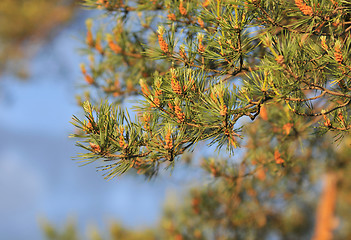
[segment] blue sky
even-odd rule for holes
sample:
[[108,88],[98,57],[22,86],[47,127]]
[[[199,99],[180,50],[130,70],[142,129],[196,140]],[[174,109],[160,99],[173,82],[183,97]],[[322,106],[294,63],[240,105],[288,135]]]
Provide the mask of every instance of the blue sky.
[[151,226],[157,222],[165,197],[167,189],[175,188],[176,184],[166,175],[155,181],[147,182],[141,177],[126,176],[119,179],[108,182],[97,172],[93,166],[78,167],[79,164],[70,159],[81,150],[74,146],[74,141],[68,138],[69,134],[73,132],[73,128],[69,122],[73,114],[79,114],[80,110],[76,105],[74,95],[77,85],[83,80],[79,68],[79,64],[83,59],[76,53],[80,43],[76,39],[85,31],[84,20],[79,20],[72,26],[61,32],[57,38],[42,48],[39,52],[30,62],[30,69],[31,75],[28,81],[22,82],[10,76],[6,76],[1,79],[0,86],[3,95],[0,99],[0,190],[1,194],[0,215],[0,239],[41,239],[42,235],[37,220],[44,217],[61,227],[69,217],[75,217],[82,231],[85,232],[86,226],[91,223],[95,223],[101,226],[113,219],[118,221],[129,227],[143,226]]
[[[72,116],[82,114],[81,109],[76,105],[75,94],[84,81],[78,65],[86,60],[78,54],[80,43],[78,39],[85,35],[85,18],[83,13],[79,19],[60,33],[55,39],[41,48],[37,55],[30,60],[30,78],[24,82],[9,76],[2,77],[0,84],[0,200],[0,239],[43,239],[38,220],[44,217],[61,228],[70,217],[74,217],[83,236],[89,224],[96,224],[101,229],[107,229],[107,224],[111,219],[131,228],[136,228],[156,225],[167,198],[173,198],[172,191],[181,199],[181,192],[185,193],[188,188],[200,184],[206,184],[212,180],[200,178],[201,170],[186,171],[178,166],[170,177],[170,171],[165,171],[155,179],[149,182],[141,176],[132,176],[128,175],[107,182],[93,166],[78,167],[78,163],[72,160],[81,150],[74,146],[74,139],[67,138],[74,130],[70,123]],[[214,155],[214,147],[205,147],[201,142],[195,152],[196,159],[204,155]]]

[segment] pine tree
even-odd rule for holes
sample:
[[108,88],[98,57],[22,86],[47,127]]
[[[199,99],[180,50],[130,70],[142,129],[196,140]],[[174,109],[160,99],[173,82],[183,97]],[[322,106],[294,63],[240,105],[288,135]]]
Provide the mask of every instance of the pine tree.
[[[102,9],[106,14],[100,21],[88,19],[84,53],[88,55],[89,62],[80,66],[86,83],[84,96],[78,99],[85,112],[85,119],[74,117],[74,125],[80,130],[72,136],[78,138],[77,145],[86,151],[78,157],[84,163],[99,162],[106,178],[111,179],[132,169],[148,177],[154,177],[162,167],[180,164],[182,155],[195,149],[197,143],[204,142],[229,155],[224,159],[208,158],[200,163],[194,162],[192,167],[200,167],[216,180],[210,186],[192,190],[181,208],[166,210],[157,236],[161,239],[266,239],[275,236],[281,239],[332,239],[348,239],[351,235],[347,205],[348,188],[350,129],[351,73],[350,50],[350,1],[338,0],[327,1],[237,0],[154,0],[150,1],[84,0],[85,7]],[[125,104],[126,100],[133,100],[132,120]],[[244,146],[245,154],[238,160],[235,154],[239,146]],[[325,177],[323,190],[318,201],[319,186]]]

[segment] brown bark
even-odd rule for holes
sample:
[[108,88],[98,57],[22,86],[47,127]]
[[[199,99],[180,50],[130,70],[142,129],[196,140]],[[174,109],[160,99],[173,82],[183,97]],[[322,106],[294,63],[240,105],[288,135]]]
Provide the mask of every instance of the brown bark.
[[334,171],[333,173],[327,173],[325,177],[324,188],[321,194],[319,202],[317,209],[316,218],[316,223],[314,233],[312,240],[331,240],[333,235],[332,231],[336,226],[336,220],[334,215],[337,193],[337,182],[338,180],[337,175]]

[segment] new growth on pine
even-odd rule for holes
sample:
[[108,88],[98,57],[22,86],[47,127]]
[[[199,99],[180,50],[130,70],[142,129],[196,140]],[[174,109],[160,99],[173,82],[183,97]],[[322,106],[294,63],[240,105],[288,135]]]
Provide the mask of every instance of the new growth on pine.
[[[351,127],[350,112],[351,90],[351,62],[350,58],[351,4],[343,0],[324,1],[310,0],[285,1],[281,0],[151,0],[134,1],[98,0],[84,0],[85,8],[99,9],[107,14],[104,23],[88,20],[84,53],[88,55],[87,62],[80,66],[87,90],[80,100],[86,117],[74,117],[73,124],[80,130],[72,136],[78,139],[77,145],[86,150],[78,158],[84,163],[98,162],[107,179],[111,179],[133,169],[138,173],[150,177],[155,176],[163,166],[173,166],[179,163],[182,156],[194,150],[199,142],[213,146],[220,152],[228,152],[228,159],[223,161],[207,158],[200,163],[202,169],[218,181],[216,187],[192,193],[192,210],[183,210],[212,229],[214,225],[206,225],[205,219],[212,216],[217,219],[227,216],[218,226],[218,235],[228,236],[220,239],[238,239],[252,230],[252,236],[260,236],[260,228],[276,229],[280,222],[288,221],[278,207],[271,209],[263,207],[265,201],[274,204],[275,200],[287,204],[293,199],[283,184],[288,184],[290,191],[300,191],[305,181],[312,183],[309,173],[313,171],[310,161],[334,169],[347,163],[326,159],[330,151],[337,154],[331,144],[335,141],[339,142],[348,137]],[[207,234],[205,230],[199,230],[193,221],[181,219],[177,224],[168,218],[171,223],[168,234],[179,239],[202,239]],[[294,223],[296,228],[312,228],[306,224],[310,219],[299,216],[302,224]],[[326,204],[323,196],[320,204],[329,207],[328,216],[332,216],[335,204]],[[234,157],[239,146],[244,146],[246,150],[239,160]],[[126,109],[123,104],[129,100],[134,100],[133,110]],[[324,228],[329,230],[322,236],[330,236],[333,228],[329,222]],[[321,236],[321,226],[316,226],[315,236]],[[335,200],[337,191],[334,183],[331,198]],[[308,232],[298,231],[298,236],[310,236]],[[290,229],[283,229],[280,234],[291,234]],[[243,212],[249,208],[263,211]],[[334,181],[342,181],[332,173]],[[267,237],[271,231],[261,231]],[[181,224],[182,220],[186,222],[186,229]],[[135,115],[133,120],[130,116],[130,111]],[[250,226],[243,225],[250,222]]]
[[[88,55],[101,60],[90,63],[90,74],[83,63],[81,69],[85,80],[95,93],[102,92],[110,100],[99,106],[90,93],[86,100],[94,104],[96,128],[100,130],[95,134],[73,135],[82,139],[95,158],[108,158],[108,162],[126,163],[130,166],[141,159],[153,161],[149,167],[155,170],[155,164],[172,160],[201,141],[209,141],[220,149],[224,146],[232,153],[239,144],[241,125],[238,121],[243,118],[255,120],[264,106],[278,103],[289,107],[289,117],[315,119],[313,126],[317,126],[320,132],[334,131],[339,135],[351,128],[348,110],[350,85],[349,81],[350,63],[348,58],[349,46],[349,31],[345,31],[347,17],[339,7],[342,3],[334,2],[324,3],[297,1],[279,7],[264,1],[182,1],[176,2],[170,1],[147,1],[135,4],[131,1],[84,1],[87,7],[102,9],[114,14],[117,21],[111,21],[112,33],[102,29],[94,29],[92,20],[88,19],[86,41]],[[132,95],[140,95],[144,98],[137,107],[137,115],[147,113],[150,117],[147,129],[144,122],[139,120],[116,123],[115,103],[120,103]],[[130,141],[132,131],[139,140],[130,144],[130,149],[119,145],[119,129],[128,123],[129,131],[124,132],[126,140]],[[171,123],[177,144],[165,151],[163,142],[169,132],[165,127]],[[81,129],[86,128],[84,119],[75,123]],[[107,109],[108,118],[101,115],[101,108]],[[127,25],[134,18],[140,25]],[[97,147],[89,147],[92,143],[105,151],[96,151]],[[123,158],[111,158],[112,154]],[[109,130],[110,125],[118,128]],[[156,11],[150,17],[149,11]],[[121,111],[128,115],[127,109]]]

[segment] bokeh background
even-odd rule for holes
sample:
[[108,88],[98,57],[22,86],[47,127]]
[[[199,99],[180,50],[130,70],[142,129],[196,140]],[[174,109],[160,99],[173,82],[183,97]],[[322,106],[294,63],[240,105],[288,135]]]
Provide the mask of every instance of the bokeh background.
[[[77,105],[75,96],[85,81],[78,65],[86,60],[78,54],[86,35],[86,18],[96,17],[103,12],[82,9],[77,0],[0,0],[0,239],[44,239],[44,224],[49,222],[56,229],[64,229],[67,222],[75,222],[81,239],[86,239],[92,228],[97,228],[104,234],[112,221],[132,230],[158,226],[165,205],[182,201],[191,187],[199,191],[193,195],[192,200],[201,199],[196,194],[200,194],[204,186],[213,181],[203,176],[201,170],[190,170],[178,163],[174,171],[163,171],[158,177],[147,182],[143,176],[128,174],[107,182],[93,166],[79,167],[79,162],[71,160],[81,151],[68,136],[75,131],[71,122],[72,115],[82,115],[82,110]],[[266,227],[272,232],[268,239],[283,238],[293,232],[304,235],[307,229],[312,234],[312,227],[305,223],[314,223],[314,210],[322,185],[318,177],[331,156],[337,162],[344,164],[349,157],[348,150],[349,142],[344,143],[346,151],[341,151],[340,157],[336,157],[337,145],[330,145],[326,138],[310,139],[310,146],[315,147],[315,152],[311,156],[308,150],[301,158],[300,163],[306,158],[313,164],[300,165],[312,170],[299,179],[307,179],[301,186],[301,199],[293,197],[289,206],[292,189],[300,189],[293,175],[290,188],[275,182],[277,178],[272,178],[272,185],[277,187],[277,197],[269,199],[268,204],[273,203],[271,213],[276,206],[276,221]],[[214,148],[203,148],[200,143],[191,157],[198,160],[201,156],[212,156]],[[348,201],[338,211],[344,215],[345,223],[349,222]],[[250,214],[259,213],[264,201],[250,207],[257,211],[242,215],[250,218]],[[267,137],[265,133],[258,151],[266,151]],[[256,131],[260,125],[253,125],[251,135],[260,136]],[[269,184],[264,188],[258,183],[256,187],[262,191],[271,190]],[[204,217],[202,227],[210,226],[212,222]],[[237,150],[235,162],[245,150]],[[301,169],[297,163],[294,173],[301,173]],[[246,213],[249,205],[242,204],[241,207]],[[220,185],[221,181],[212,185],[213,189]],[[260,121],[267,128],[269,121]],[[185,221],[191,227],[198,219],[193,222]],[[247,231],[246,225],[237,231]],[[250,188],[247,197],[255,192]],[[283,231],[276,227],[287,226]],[[279,193],[284,194],[284,199],[279,197]],[[282,204],[286,204],[286,209],[281,209]],[[347,183],[345,193],[351,184]],[[205,209],[203,216],[209,212]],[[349,194],[344,198],[349,200]]]
[[74,219],[84,237],[88,225],[94,225],[103,230],[111,220],[131,228],[140,228],[153,226],[159,218],[167,192],[176,190],[184,176],[169,177],[169,172],[150,182],[145,181],[144,177],[126,176],[107,182],[93,166],[81,167],[72,158],[80,151],[68,137],[74,131],[73,126],[69,123],[73,114],[81,114],[81,109],[76,105],[75,94],[83,80],[78,64],[83,61],[78,52],[84,38],[85,30],[85,19],[99,13],[81,9],[73,1],[11,0],[2,0],[0,4],[0,179],[0,239],[44,239],[40,223],[48,221],[60,228],[70,219]]

